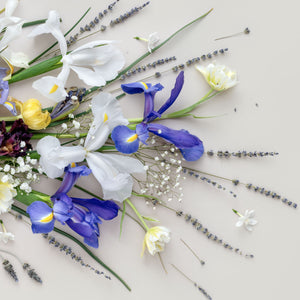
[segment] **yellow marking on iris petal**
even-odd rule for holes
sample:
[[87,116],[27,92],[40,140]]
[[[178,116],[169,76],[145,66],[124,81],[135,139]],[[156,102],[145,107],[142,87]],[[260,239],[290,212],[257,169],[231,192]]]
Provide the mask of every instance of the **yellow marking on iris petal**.
[[40,222],[44,223],[48,223],[48,222],[52,221],[54,214],[53,216],[53,212],[52,211],[49,215],[40,220]]
[[148,88],[147,84],[143,82],[139,82],[145,87],[146,91]]
[[50,91],[49,90],[49,94],[52,94],[53,93],[58,89],[58,85],[54,84]]
[[73,168],[77,165],[73,162],[71,164],[72,169]]
[[108,120],[108,116],[105,112],[104,115],[104,121],[102,122],[106,122]]
[[5,102],[5,104],[9,106],[13,109],[14,109],[14,106],[9,102]]
[[137,133],[136,135],[135,133],[134,135],[129,138],[128,138],[126,142],[131,142],[135,141],[138,137]]

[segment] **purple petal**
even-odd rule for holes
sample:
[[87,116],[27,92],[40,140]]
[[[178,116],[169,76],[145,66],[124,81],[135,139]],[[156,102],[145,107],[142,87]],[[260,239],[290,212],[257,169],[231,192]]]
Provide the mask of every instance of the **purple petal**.
[[53,230],[55,221],[53,217],[53,210],[46,203],[39,201],[35,201],[27,208],[27,212],[29,215],[31,220],[33,233],[47,233],[52,231]]
[[146,145],[148,144],[146,142],[149,137],[148,126],[148,125],[144,123],[141,123],[136,126],[136,132],[140,141]]
[[160,115],[156,113],[156,114],[153,115],[154,109],[154,100],[155,94],[159,91],[163,89],[163,87],[161,84],[157,84],[145,91],[145,95],[144,114],[144,120],[146,123],[151,114],[152,118],[153,116],[160,117]]
[[174,103],[181,91],[184,83],[184,73],[182,70],[177,77],[176,80],[175,85],[171,92],[171,94],[169,98],[161,107],[158,111],[159,114],[162,114]]
[[[73,208],[73,204],[71,198],[69,197],[65,194],[61,193],[61,194],[56,195],[53,208],[55,219],[62,223],[62,224],[73,216],[72,210]],[[51,197],[52,201],[55,198]]]
[[195,146],[191,148],[181,148],[180,150],[183,156],[186,161],[195,161],[197,160],[203,155],[204,151],[203,143],[201,142],[200,144]]
[[80,176],[88,176],[91,172],[91,170],[87,167],[83,165],[84,166],[77,166],[74,162],[74,166],[73,164],[66,167],[65,170],[65,175],[62,182],[60,187],[55,194],[64,193],[68,193],[72,188]]
[[119,207],[119,206],[112,201],[108,200],[104,201],[99,200],[95,198],[89,199],[76,198],[72,198],[73,202],[86,208],[93,213],[99,217],[105,220],[110,220],[114,218],[118,215]]
[[194,161],[199,159],[203,154],[204,150],[202,141],[198,137],[191,134],[187,131],[183,129],[179,130],[174,130],[167,127],[159,124],[155,124],[151,123],[152,124],[148,124],[148,130],[153,133],[163,138],[169,142],[174,144],[178,148],[179,148],[184,158],[188,161]]
[[121,87],[124,92],[128,94],[134,94],[146,92],[152,86],[151,84],[147,84],[143,82],[133,82],[135,83],[123,84],[122,83]]
[[137,151],[139,147],[139,138],[135,131],[130,129],[127,127],[123,125],[119,125],[114,128],[111,134],[111,137],[115,144],[117,150],[122,153],[129,154],[133,153]]
[[74,231],[80,235],[84,237],[90,237],[94,232],[92,227],[87,223],[83,223],[75,222],[71,219],[70,219],[66,221],[67,225]]

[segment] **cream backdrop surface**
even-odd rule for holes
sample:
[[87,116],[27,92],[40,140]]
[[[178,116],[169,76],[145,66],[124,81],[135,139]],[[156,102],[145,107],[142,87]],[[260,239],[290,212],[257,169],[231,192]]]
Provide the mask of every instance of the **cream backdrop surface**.
[[[9,215],[1,216],[8,230],[15,234],[15,241],[0,247],[14,253],[34,266],[44,281],[42,285],[36,284],[23,274],[19,265],[15,264],[21,281],[17,285],[0,268],[0,299],[146,299],[206,299],[187,279],[171,267],[172,262],[200,285],[215,299],[230,300],[270,299],[274,300],[299,299],[299,287],[300,213],[278,201],[247,190],[241,186],[235,187],[230,183],[219,181],[237,194],[237,198],[192,178],[188,178],[184,183],[184,199],[182,203],[170,202],[171,206],[193,214],[214,233],[233,245],[255,255],[254,259],[246,259],[231,252],[211,241],[173,213],[163,208],[154,211],[140,199],[133,200],[143,214],[159,219],[163,225],[171,229],[173,238],[162,255],[168,274],[163,271],[159,259],[148,254],[140,257],[144,232],[133,222],[125,217],[122,235],[119,239],[119,218],[101,225],[100,248],[93,251],[108,265],[119,273],[133,289],[129,293],[114,277],[110,282],[74,262],[45,241],[41,236],[32,234],[28,226]],[[227,65],[238,72],[239,85],[202,105],[196,112],[201,116],[220,116],[212,119],[183,119],[164,122],[178,129],[184,128],[197,135],[203,140],[206,150],[219,150],[278,151],[280,156],[254,159],[219,159],[205,155],[193,166],[203,171],[260,185],[273,190],[295,202],[299,201],[299,92],[299,66],[300,32],[298,13],[300,6],[297,0],[277,1],[199,0],[173,1],[152,0],[148,7],[122,24],[90,38],[119,40],[118,47],[124,52],[127,64],[146,52],[146,45],[131,38],[135,36],[147,37],[152,32],[158,32],[162,40],[190,21],[212,8],[213,12],[204,19],[183,32],[158,51],[146,59],[145,63],[175,55],[177,64],[220,48],[230,48],[227,54],[216,57],[217,62]],[[46,18],[49,10],[59,10],[64,31],[70,28],[88,7],[93,7],[83,23],[88,22],[109,5],[111,1],[69,1],[21,0],[15,14],[28,20]],[[179,109],[197,100],[209,90],[208,86],[194,67],[186,68],[184,87],[178,100],[170,110]],[[18,41],[13,45],[33,57],[54,41],[49,35],[30,40],[25,38],[30,29],[25,29],[23,42]],[[36,96],[45,106],[52,104],[31,88],[32,79],[11,85],[11,95],[23,101]],[[254,209],[259,223],[252,233],[234,226],[238,217],[231,212],[232,207],[243,213],[247,209]],[[121,100],[125,116],[136,117],[142,115],[143,101],[141,96],[126,97]],[[143,1],[120,0],[112,14],[104,19],[103,25]],[[157,98],[162,100],[167,97],[176,77],[172,72],[162,76],[159,80],[166,88]],[[54,180],[42,181],[36,188],[51,195],[59,185]],[[98,267],[79,247],[56,234],[58,240],[67,243],[89,263]],[[252,33],[218,41],[214,38],[242,31],[248,26]],[[83,179],[80,184],[100,195],[99,187],[94,181]],[[183,238],[206,263],[203,267],[185,246],[179,241]],[[68,85],[81,85],[75,76],[71,76]],[[168,69],[171,64],[162,66],[158,71]],[[134,81],[140,80],[144,75],[132,77]],[[84,195],[73,190],[72,195]],[[153,78],[149,82],[159,82]]]

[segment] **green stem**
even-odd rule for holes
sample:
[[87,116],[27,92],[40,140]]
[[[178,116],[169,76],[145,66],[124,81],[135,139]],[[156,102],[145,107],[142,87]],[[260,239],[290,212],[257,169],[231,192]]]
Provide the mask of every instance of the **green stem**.
[[[107,270],[113,275],[130,291],[131,291],[131,289],[125,281],[116,273],[110,268],[101,260],[88,248],[81,242],[71,235],[58,228],[54,227],[54,231],[70,239],[76,243],[91,257],[103,267]],[[25,211],[18,207],[14,205],[12,205],[12,209],[17,212],[25,216],[29,217],[29,216]]]
[[56,137],[60,139],[77,138],[77,137],[79,138],[86,137],[87,135],[87,133],[80,133],[79,137],[74,134],[67,134],[49,133],[34,133],[31,139],[40,139],[46,136],[52,136]]
[[135,213],[145,228],[147,232],[149,229],[148,225],[146,224],[142,216],[138,211],[131,201],[128,199],[125,200]]
[[[209,14],[213,9],[210,9],[210,10],[201,16],[190,22],[184,26],[182,27],[174,33],[161,43],[159,45],[152,49],[152,54],[153,53],[163,46],[169,41],[182,31],[193,24],[194,23],[200,20]],[[132,68],[138,63],[151,54],[150,52],[148,52],[146,53],[136,60],[121,72],[119,74],[114,80],[118,79],[120,76],[124,74]]]
[[24,28],[37,25],[45,23],[47,20],[48,19],[41,19],[39,20],[33,21],[24,23],[22,26]]
[[212,93],[215,91],[213,89],[209,89],[211,90],[203,97],[198,101],[192,105],[185,108],[181,110],[171,113],[163,115],[160,119],[164,119],[177,118],[183,117],[188,113],[194,110],[197,106],[213,97],[219,93],[219,92]]
[[[185,108],[181,110],[177,111],[167,114],[163,115],[159,118],[156,120],[168,119],[185,117],[188,116],[188,113],[194,110],[197,106],[206,101],[210,99],[219,93],[221,92],[217,92],[213,93],[214,91],[213,89],[209,89],[211,90],[203,97],[198,101],[192,105]],[[130,124],[141,123],[143,120],[143,118],[130,118],[132,119],[128,119],[128,120]]]
[[[141,61],[157,50],[163,46],[169,41],[182,31],[193,24],[194,23],[200,20],[209,14],[213,9],[213,8],[206,13],[199,17],[182,27],[157,46],[154,48],[153,48],[151,53],[149,52],[148,52],[141,56],[127,67],[122,71],[119,73],[117,77],[110,81],[105,85],[107,85],[113,82],[121,77],[121,75],[125,74],[128,71]],[[96,86],[91,88],[90,88],[87,93],[88,94],[89,94],[99,89],[100,88]]]
[[243,217],[243,215],[242,215],[237,211],[234,209],[232,209],[233,212],[240,217]]

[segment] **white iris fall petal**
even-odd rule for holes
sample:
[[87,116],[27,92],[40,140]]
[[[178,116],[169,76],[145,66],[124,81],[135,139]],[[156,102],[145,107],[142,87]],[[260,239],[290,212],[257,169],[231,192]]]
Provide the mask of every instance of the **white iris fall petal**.
[[125,63],[124,57],[120,50],[119,50],[114,46],[112,41],[96,41],[85,44],[66,55],[64,55],[61,61],[63,64],[62,70],[57,77],[49,76],[43,77],[33,83],[33,87],[45,96],[56,101],[60,101],[64,99],[66,95],[64,88],[69,75],[70,70],[74,71],[82,81],[91,86],[102,86],[106,84],[106,82],[115,78],[123,67]]
[[102,187],[104,199],[112,199],[118,201],[122,201],[131,196],[133,181],[130,173],[144,173],[144,169],[142,163],[136,159],[125,156],[113,154],[103,154],[96,151],[103,146],[112,130],[115,126],[128,124],[128,121],[123,117],[119,103],[112,95],[105,93],[101,93],[93,98],[92,103],[92,111],[94,116],[94,120],[89,131],[83,147],[79,146],[66,147],[62,146],[57,138],[48,136],[40,140],[37,145],[37,151],[41,156],[40,163],[44,171],[51,179],[62,175],[64,171],[64,167],[73,162],[80,162],[86,160],[93,174]]
[[47,21],[45,23],[38,26],[34,28],[32,32],[27,36],[30,37],[34,37],[43,34],[51,33],[57,40],[58,41],[62,56],[63,54],[64,56],[67,52],[67,46],[65,38],[63,34],[60,29],[60,17],[57,11],[53,10],[49,12]]

